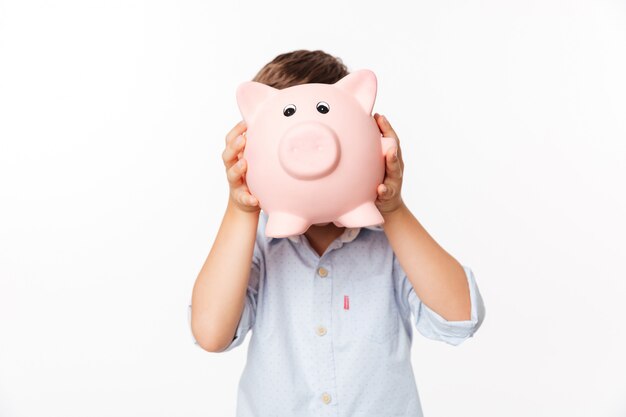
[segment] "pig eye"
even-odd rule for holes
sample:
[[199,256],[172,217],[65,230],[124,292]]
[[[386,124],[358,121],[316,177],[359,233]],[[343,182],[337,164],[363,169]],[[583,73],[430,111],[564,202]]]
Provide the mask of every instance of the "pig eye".
[[296,111],[296,106],[292,104],[291,104],[284,107],[283,112],[284,116],[289,117],[293,115]]
[[328,103],[322,101],[317,104],[316,107],[319,113],[325,114],[328,113],[330,109]]

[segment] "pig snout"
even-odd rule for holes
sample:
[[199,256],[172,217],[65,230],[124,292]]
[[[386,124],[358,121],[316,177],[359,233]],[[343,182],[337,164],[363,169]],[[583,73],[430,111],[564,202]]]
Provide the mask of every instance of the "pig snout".
[[326,125],[315,122],[305,122],[296,125],[286,131],[279,144],[279,161],[284,170],[291,176],[298,179],[307,180],[317,179],[331,174],[338,164],[340,157],[340,147],[338,138],[334,131]]

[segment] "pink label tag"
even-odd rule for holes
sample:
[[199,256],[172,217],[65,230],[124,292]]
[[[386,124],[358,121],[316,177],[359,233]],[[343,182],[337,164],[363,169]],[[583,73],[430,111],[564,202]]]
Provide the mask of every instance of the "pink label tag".
[[345,295],[344,296],[344,310],[349,310],[349,296]]

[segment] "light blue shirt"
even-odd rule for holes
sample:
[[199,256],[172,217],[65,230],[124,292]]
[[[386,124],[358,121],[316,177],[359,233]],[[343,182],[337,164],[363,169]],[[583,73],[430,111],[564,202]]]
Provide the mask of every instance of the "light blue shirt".
[[247,361],[238,386],[237,417],[422,417],[422,410],[411,363],[411,348],[414,326],[425,337],[456,345],[473,336],[483,321],[485,314],[484,304],[471,269],[463,265],[469,285],[471,302],[471,319],[466,321],[447,321],[420,301],[394,253],[381,226],[346,228],[343,234],[332,243],[320,258],[303,234],[282,239],[265,237],[266,212],[261,211],[244,308],[233,342],[223,351],[228,351],[240,345],[251,330]]

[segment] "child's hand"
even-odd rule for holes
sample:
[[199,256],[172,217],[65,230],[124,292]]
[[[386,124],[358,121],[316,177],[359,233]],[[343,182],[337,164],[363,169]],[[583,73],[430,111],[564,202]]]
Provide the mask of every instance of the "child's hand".
[[243,120],[241,121],[226,135],[226,147],[222,154],[222,158],[226,169],[226,173],[230,188],[230,200],[236,207],[244,211],[251,212],[261,211],[257,199],[251,195],[245,181],[245,173],[247,169],[247,161],[242,157],[245,146],[246,138],[243,134],[247,128]]
[[390,148],[385,156],[386,173],[383,184],[380,184],[377,189],[378,196],[375,203],[382,215],[389,213],[400,207],[403,203],[401,196],[401,191],[404,162],[403,164],[399,143],[399,139],[389,122],[385,117],[376,113],[374,117],[383,136],[396,139],[397,146]]

